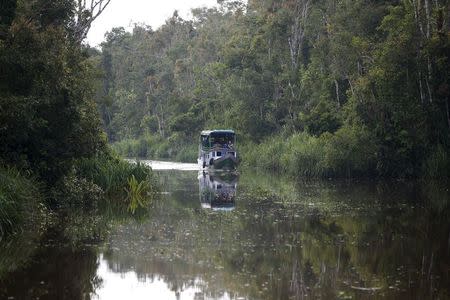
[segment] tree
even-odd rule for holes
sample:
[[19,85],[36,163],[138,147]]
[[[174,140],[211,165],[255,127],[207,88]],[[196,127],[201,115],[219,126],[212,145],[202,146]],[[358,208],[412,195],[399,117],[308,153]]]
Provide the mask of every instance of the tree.
[[75,5],[75,13],[73,27],[74,37],[77,42],[80,43],[86,38],[92,24],[95,20],[107,7],[110,4],[111,0],[76,0]]
[[[53,2],[49,8],[47,1],[18,2],[17,12],[11,24],[7,29],[5,38],[0,44],[0,125],[0,159],[4,162],[31,171],[49,183],[53,183],[69,171],[75,158],[90,156],[105,149],[105,141],[102,137],[99,120],[93,100],[92,74],[94,70],[87,60],[87,52],[70,38],[70,29],[67,27],[71,20],[73,2],[66,0]],[[46,9],[49,14],[39,14]]]

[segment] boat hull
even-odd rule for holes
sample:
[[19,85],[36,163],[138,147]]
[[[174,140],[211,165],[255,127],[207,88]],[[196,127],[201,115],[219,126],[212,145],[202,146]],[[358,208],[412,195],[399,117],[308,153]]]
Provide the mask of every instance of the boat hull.
[[235,157],[235,156],[231,154],[228,154],[224,156],[216,159],[213,162],[212,167],[214,167],[214,169],[219,169],[232,170],[236,169],[237,165],[238,165],[238,161]]

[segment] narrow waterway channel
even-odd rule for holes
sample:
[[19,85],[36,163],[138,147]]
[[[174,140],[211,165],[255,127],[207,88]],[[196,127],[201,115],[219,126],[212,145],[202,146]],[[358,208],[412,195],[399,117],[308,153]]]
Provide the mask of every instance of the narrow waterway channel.
[[39,234],[26,232],[9,241],[2,241],[0,245],[0,299],[302,299],[306,298],[337,299],[449,299],[450,292],[450,193],[446,182],[423,183],[408,181],[373,182],[369,181],[292,181],[272,174],[243,171],[239,174],[199,172],[196,165],[155,162],[150,163],[161,180],[161,197],[146,211],[132,218],[92,214],[87,210],[70,212],[65,227],[55,226]]

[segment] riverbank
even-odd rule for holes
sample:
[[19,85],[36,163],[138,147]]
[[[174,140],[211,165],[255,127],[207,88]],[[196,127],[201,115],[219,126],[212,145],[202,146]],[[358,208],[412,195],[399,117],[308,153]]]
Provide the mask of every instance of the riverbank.
[[355,128],[343,127],[333,134],[326,133],[316,137],[303,132],[290,135],[279,135],[268,138],[259,144],[251,143],[245,144],[240,147],[241,158],[245,165],[286,174],[294,178],[308,177],[313,178],[409,178],[438,179],[450,177],[450,155],[442,145],[414,156],[405,149],[401,149],[394,155],[398,160],[387,159],[383,154],[383,147],[377,142],[376,138],[366,131]]
[[[360,128],[353,128],[345,126],[333,133],[325,133],[319,136],[311,135],[305,132],[289,133],[282,133],[268,137],[259,143],[240,140],[238,146],[238,153],[244,166],[288,175],[294,178],[412,178],[434,179],[450,177],[450,155],[444,146],[439,145],[414,156],[405,149],[400,149],[388,159],[383,153],[383,148],[374,136]],[[137,139],[127,139],[112,144],[112,148],[123,157],[138,157],[144,159],[158,160],[163,159],[177,162],[192,163],[196,162],[198,151],[197,141],[188,141],[145,136]],[[398,157],[394,161],[392,157]]]
[[117,153],[123,157],[135,157],[158,160],[170,160],[187,163],[195,162],[198,152],[198,148],[197,139],[188,141],[185,141],[181,139],[166,139],[156,136],[143,135],[142,137],[134,139],[125,139],[111,144],[112,149]]
[[76,161],[71,172],[58,180],[55,184],[50,186],[36,178],[11,167],[0,167],[0,232],[2,236],[20,232],[32,222],[43,224],[49,213],[56,212],[62,207],[97,207],[118,206],[132,214],[140,208],[148,206],[151,201],[157,197],[157,186],[156,179],[150,167],[137,163],[130,163],[122,159],[106,155],[101,155],[90,158],[80,159]]
[[42,186],[37,179],[31,177],[22,175],[16,168],[10,168],[0,167],[0,240],[5,235],[20,231],[27,227],[31,226],[39,220],[43,219],[47,212],[44,203],[44,197],[42,191]]

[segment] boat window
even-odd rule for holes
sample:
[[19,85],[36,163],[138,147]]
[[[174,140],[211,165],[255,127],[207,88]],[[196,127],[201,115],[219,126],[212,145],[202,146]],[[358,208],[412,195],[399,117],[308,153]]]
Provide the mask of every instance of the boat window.
[[203,147],[209,147],[209,143],[208,136],[206,135],[202,135],[201,138],[201,143]]
[[235,137],[234,133],[226,132],[215,132],[211,133],[210,138],[211,145],[216,145],[224,147],[233,147],[235,142]]

